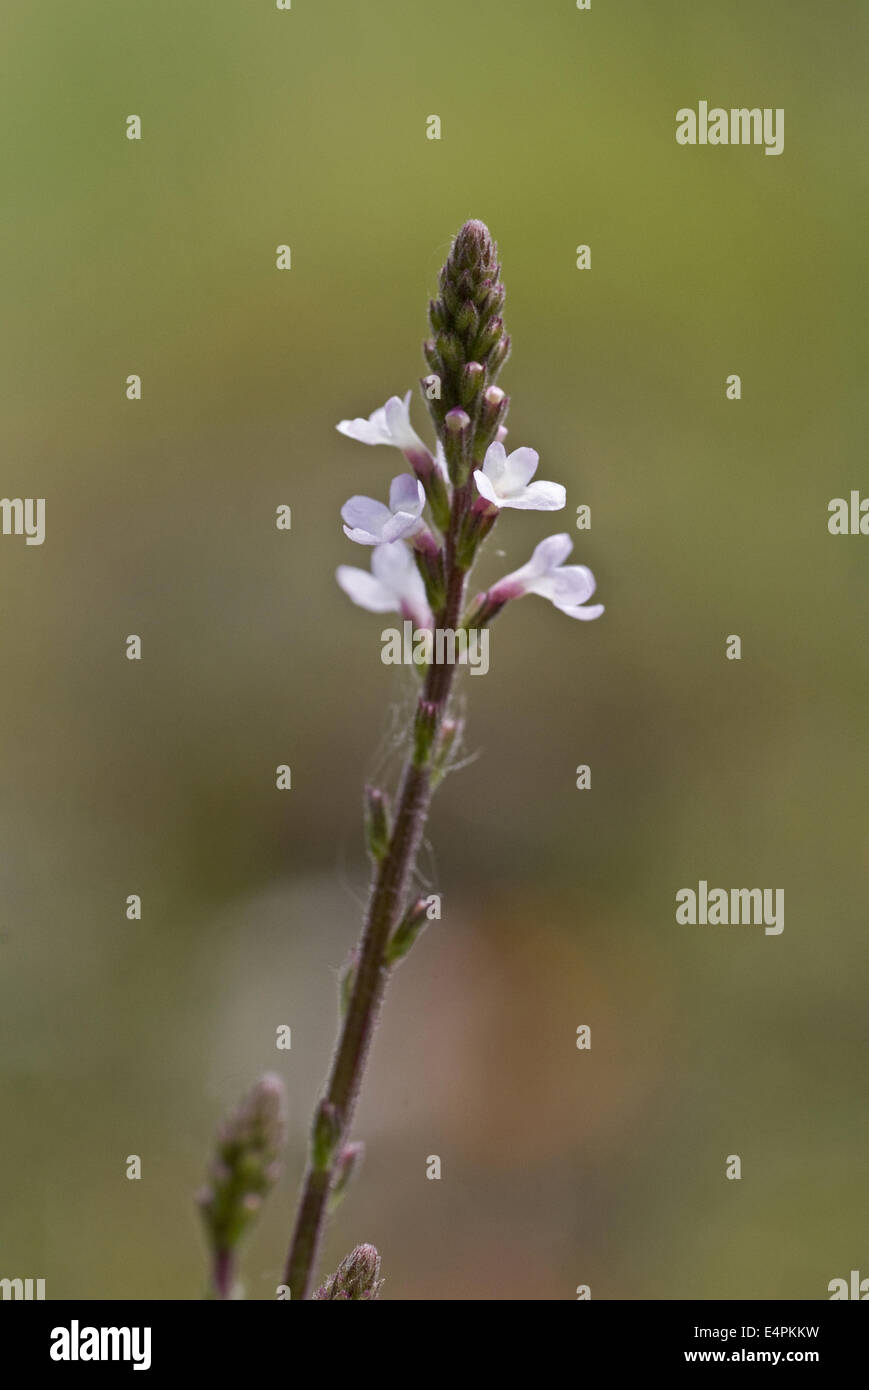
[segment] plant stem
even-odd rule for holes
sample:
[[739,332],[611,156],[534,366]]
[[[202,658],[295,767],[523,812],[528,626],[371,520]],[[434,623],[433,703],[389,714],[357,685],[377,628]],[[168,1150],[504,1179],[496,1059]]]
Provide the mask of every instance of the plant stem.
[[[417,709],[417,720],[424,704],[434,709],[434,736],[421,760],[412,747],[405,763],[389,846],[374,877],[360,946],[353,988],[336,1046],[324,1098],[334,1106],[340,1118],[340,1135],[327,1168],[317,1168],[309,1157],[284,1277],[294,1301],[308,1298],[338,1156],[349,1131],[389,972],[384,963],[385,948],[405,909],[408,890],[429,811],[432,794],[432,757],[451,693],[455,670],[453,664],[430,664]],[[455,491],[445,546],[446,601],[438,620],[444,628],[457,628],[465,593],[465,572],[456,562],[456,540],[470,495],[470,484]]]
[[231,1297],[235,1274],[235,1263],[232,1251],[228,1250],[222,1250],[215,1253],[213,1270],[214,1288],[215,1297],[220,1300],[226,1300]]

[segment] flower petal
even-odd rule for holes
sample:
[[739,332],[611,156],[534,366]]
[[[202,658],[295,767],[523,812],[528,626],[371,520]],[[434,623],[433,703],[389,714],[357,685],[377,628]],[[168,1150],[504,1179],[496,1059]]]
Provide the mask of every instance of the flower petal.
[[381,583],[396,595],[402,595],[416,578],[422,584],[412,553],[407,546],[400,542],[379,546],[373,553],[371,561],[372,572]]
[[543,540],[536,546],[531,558],[521,572],[524,578],[532,579],[540,576],[561,565],[573,548],[573,539],[566,533],[560,533]]
[[531,582],[527,587],[529,591],[549,599],[557,606],[573,607],[585,602],[595,592],[596,582],[591,571],[586,566],[563,566],[555,569]]
[[373,551],[371,565],[372,571],[381,584],[394,595],[396,608],[414,619],[418,626],[431,627],[434,621],[427,600],[424,583],[418,569],[412,552],[402,541],[380,545]]
[[500,505],[505,508],[528,510],[553,511],[563,509],[566,501],[566,492],[564,486],[552,482],[541,481],[532,483],[514,496],[500,496]]
[[386,505],[372,498],[357,495],[350,498],[341,509],[341,517],[348,527],[362,530],[378,535],[389,520],[392,514]]
[[487,501],[496,506],[501,506],[501,499],[499,495],[496,491],[489,477],[482,470],[475,470],[474,474],[474,478],[479,494]]
[[587,621],[593,620],[599,617],[605,610],[604,605],[578,606],[573,607],[556,604],[557,609],[572,618]]
[[420,515],[425,504],[425,493],[421,483],[412,474],[401,474],[393,479],[390,487],[389,506],[392,512],[404,512],[416,516]]
[[409,596],[402,600],[399,610],[403,617],[410,618],[416,628],[434,628],[435,621],[425,595],[424,586],[421,586],[420,593]]
[[373,575],[356,567],[341,565],[336,572],[336,578],[340,587],[356,605],[373,612],[386,612],[398,610],[398,604],[394,593]]
[[375,445],[389,442],[384,409],[380,408],[371,415],[367,420],[361,417],[350,420],[343,420],[335,427],[338,431],[347,437],[369,445]]
[[351,420],[342,420],[336,427],[339,432],[348,437],[369,445],[390,445],[405,449],[426,449],[412,428],[409,419],[410,390],[403,399],[396,396],[391,397],[385,404],[374,411],[368,419],[357,417]]
[[506,451],[503,445],[496,441],[489,445],[484,458],[482,471],[491,484],[496,494],[500,496],[508,482],[509,475]]
[[384,408],[385,423],[389,436],[389,442],[402,450],[426,448],[410,424],[409,411],[412,392],[408,390],[403,400],[397,396],[390,397]]
[[422,528],[423,524],[418,515],[405,512],[396,512],[390,516],[389,520],[384,526],[380,535],[380,540],[385,543],[391,543],[412,536]]
[[560,564],[573,548],[573,541],[567,533],[561,533],[547,538],[536,546],[531,558],[525,565],[504,577],[489,592],[498,594],[509,591],[512,597],[517,593],[528,592],[534,584]]
[[[524,446],[515,450],[506,457],[504,473],[504,482],[501,488],[502,492],[511,495],[525,489],[536,471],[539,461],[538,452],[528,447]],[[503,445],[491,446],[500,447],[503,451]]]
[[372,574],[352,566],[340,566],[336,572],[337,582],[351,600],[359,606],[374,612],[398,611],[405,617],[411,618],[417,627],[434,627],[434,618],[428,605],[424,583],[418,570],[412,552],[401,542],[376,546],[372,553],[371,564]]

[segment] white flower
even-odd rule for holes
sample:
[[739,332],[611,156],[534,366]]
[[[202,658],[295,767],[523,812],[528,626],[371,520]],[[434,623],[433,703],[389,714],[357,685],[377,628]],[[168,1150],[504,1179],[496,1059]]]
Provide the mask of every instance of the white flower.
[[410,424],[409,412],[412,393],[409,389],[403,400],[397,396],[391,397],[384,406],[374,411],[367,420],[361,417],[341,421],[336,427],[339,432],[350,438],[369,445],[389,445],[411,453],[421,451],[427,455],[429,451]]
[[475,470],[474,476],[479,493],[488,502],[499,508],[513,508],[531,510],[559,510],[565,506],[566,494],[563,485],[544,481],[530,482],[538,466],[539,454],[529,447],[518,447],[508,456],[502,442],[496,441],[489,446],[484,459],[482,470]]
[[425,587],[410,549],[400,541],[375,547],[371,557],[371,573],[352,566],[340,566],[335,574],[339,585],[355,604],[372,612],[398,612],[413,621],[418,628],[431,628],[434,622],[426,597]]
[[563,562],[573,549],[573,542],[568,534],[562,533],[545,539],[536,547],[528,564],[499,581],[488,592],[488,602],[498,605],[530,592],[548,598],[559,610],[576,619],[591,620],[599,617],[604,610],[603,604],[582,607],[595,591],[596,583],[592,572],[585,566],[564,566]]
[[410,474],[402,474],[393,479],[390,489],[389,505],[364,496],[352,496],[341,510],[345,534],[352,540],[363,545],[377,545],[393,542],[412,535],[424,527],[421,516],[425,503],[425,492],[420,482]]

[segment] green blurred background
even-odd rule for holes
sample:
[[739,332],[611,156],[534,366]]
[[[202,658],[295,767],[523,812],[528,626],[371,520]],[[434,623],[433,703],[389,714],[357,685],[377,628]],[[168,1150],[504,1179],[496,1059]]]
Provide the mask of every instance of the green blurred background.
[[[499,523],[481,581],[522,564],[537,541],[592,506],[574,556],[594,568],[605,618],[583,627],[531,598],[497,622],[488,678],[465,682],[472,762],[439,793],[424,869],[445,910],[395,978],[353,1132],[369,1146],[365,1169],[327,1236],[323,1269],[363,1239],[380,1247],[391,1299],[568,1299],[586,1282],[595,1298],[826,1298],[829,1280],[867,1266],[867,539],[827,534],[827,501],[864,484],[863,220],[865,7],[794,0],[629,0],[578,12],[571,0],[298,1],[284,14],[269,0],[93,0],[5,3],[1,15],[3,495],[47,498],[45,546],[2,536],[2,1114],[0,1276],[45,1277],[48,1297],[198,1298],[204,1285],[204,1253],[194,1203],[220,1117],[264,1069],[279,1070],[290,1093],[290,1142],[285,1172],[246,1254],[247,1296],[270,1299],[279,1281],[310,1113],[334,1040],[337,971],[357,934],[367,878],[359,828],[361,794],[410,686],[379,659],[381,620],[352,608],[333,580],[336,564],[365,562],[341,533],[337,512],[349,492],[382,493],[401,457],[342,440],[333,425],[405,391],[421,375],[426,303],[452,235],[466,217],[483,217],[499,242],[508,291],[510,440],[541,451],[540,475],[568,485],[565,519],[513,513]],[[785,108],[785,153],[677,146],[674,112],[698,103]],[[703,878],[712,884],[785,888],[785,932],[675,925],[674,892]],[[274,767],[292,764],[293,791],[274,790]],[[142,374],[142,403],[124,399],[127,374]],[[576,764],[592,765],[592,791],[574,790]],[[124,659],[126,634],[143,637],[142,662]],[[127,894],[142,894],[143,921],[125,920]],[[742,636],[743,661],[724,660],[728,634]],[[576,244],[592,245],[592,271],[575,269]],[[293,270],[275,270],[277,244],[292,245]],[[279,1023],[293,1027],[292,1052],[275,1051]],[[743,400],[724,400],[730,372],[742,375]],[[428,1154],[442,1156],[443,1181],[425,1180]],[[143,117],[142,142],[124,138],[130,113]],[[280,503],[293,507],[290,534],[273,525]],[[578,1024],[591,1025],[592,1051],[575,1050]],[[142,1155],[142,1181],[124,1177],[130,1153]],[[441,142],[424,138],[428,115],[441,116]],[[725,1158],[736,1153],[744,1178],[726,1181]]]

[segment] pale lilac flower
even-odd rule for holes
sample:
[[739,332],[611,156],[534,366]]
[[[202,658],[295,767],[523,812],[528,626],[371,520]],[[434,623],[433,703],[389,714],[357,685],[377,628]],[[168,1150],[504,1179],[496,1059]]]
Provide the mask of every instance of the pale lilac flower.
[[411,454],[420,451],[427,456],[429,451],[410,424],[409,410],[412,393],[409,389],[403,400],[397,396],[391,397],[384,406],[375,410],[367,420],[361,417],[341,421],[336,427],[340,433],[350,438],[369,445],[391,445]]
[[545,481],[530,482],[538,466],[539,456],[536,450],[526,447],[518,448],[508,455],[502,442],[496,440],[487,448],[482,469],[475,471],[474,476],[478,491],[485,500],[496,507],[532,510],[559,510],[565,506],[566,492],[562,485]]
[[564,566],[563,562],[573,549],[573,541],[566,532],[545,539],[537,546],[527,564],[496,583],[485,596],[486,608],[495,612],[508,601],[528,593],[533,593],[549,599],[556,608],[573,618],[584,620],[597,619],[604,611],[604,605],[583,606],[595,591],[596,583],[592,572],[585,566]]
[[424,526],[421,516],[426,500],[422,484],[410,474],[402,474],[392,480],[388,505],[366,496],[354,496],[347,501],[341,511],[345,533],[351,540],[364,545],[378,545],[393,542],[413,535]]
[[425,586],[411,551],[404,543],[399,541],[378,546],[373,550],[371,560],[371,573],[358,568],[344,565],[338,567],[336,574],[339,585],[355,604],[372,612],[398,612],[405,618],[411,619],[418,628],[433,628],[434,620],[426,598]]

